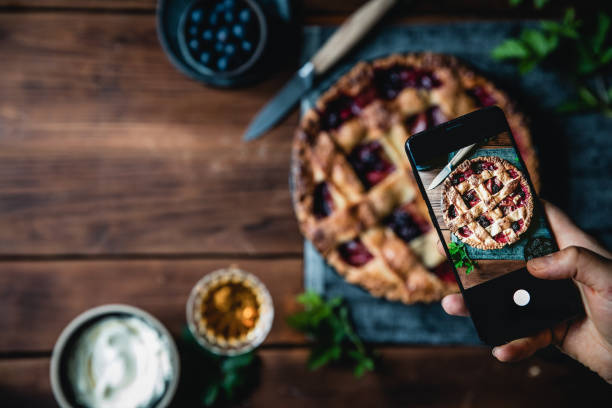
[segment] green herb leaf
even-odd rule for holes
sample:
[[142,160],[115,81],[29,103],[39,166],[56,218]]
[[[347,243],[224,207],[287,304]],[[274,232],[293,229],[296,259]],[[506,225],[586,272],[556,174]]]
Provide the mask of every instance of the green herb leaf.
[[544,7],[547,4],[549,0],[535,0],[533,1],[535,9],[540,9]]
[[253,352],[248,353],[244,354],[225,359],[221,364],[222,371],[227,373],[230,372],[235,371],[241,368],[247,367],[254,362],[255,356]]
[[496,47],[492,52],[492,57],[499,60],[503,59],[524,58],[529,56],[529,51],[527,47],[520,41],[516,39],[508,39],[501,44]]
[[612,61],[612,47],[609,48],[603,52],[601,54],[600,60],[601,64],[606,64],[611,61]]
[[[556,55],[569,57],[566,64],[554,63],[561,69],[570,77],[569,85],[574,87],[578,99],[568,101],[558,107],[558,111],[565,112],[588,110],[595,110],[612,117],[612,95],[609,91],[609,77],[604,75],[612,62],[612,46],[611,42],[612,18],[607,13],[601,12],[579,18],[573,7],[567,7],[562,19],[558,21],[542,21],[539,28],[525,28],[518,38],[508,38],[492,50],[491,55],[495,60],[513,60],[521,74],[525,74],[532,70],[540,63],[551,61]],[[551,2],[548,0],[533,0],[534,8],[541,8]],[[523,0],[508,0],[511,6],[522,4]],[[461,262],[463,266],[469,266],[463,257],[459,257],[457,263]]]
[[578,93],[582,101],[588,106],[593,107],[598,105],[598,101],[597,99],[589,89],[583,86],[578,89]]
[[600,12],[598,15],[597,25],[596,32],[592,40],[592,46],[594,53],[599,53],[601,50],[607,35],[610,27],[611,21],[609,16],[605,14]]
[[311,352],[307,364],[309,369],[314,370],[332,362],[343,360],[354,361],[354,372],[361,375],[374,367],[373,360],[360,338],[356,335],[349,317],[349,310],[340,298],[335,298],[327,301],[313,291],[297,297],[308,302],[302,302],[306,310],[295,313],[287,318],[288,323],[294,328],[311,336],[312,342]]
[[473,271],[476,262],[470,259],[468,255],[465,247],[463,243],[451,242],[448,245],[449,252],[451,255],[451,259],[457,269],[464,267],[467,267],[466,274],[467,275]]
[[521,34],[521,39],[525,45],[527,45],[534,53],[534,54],[540,58],[542,58],[546,56],[550,53],[557,47],[558,43],[558,37],[554,35],[545,36],[541,31],[533,29],[525,29]]
[[209,385],[206,389],[203,394],[202,403],[206,406],[208,407],[213,405],[216,401],[219,394],[220,388],[218,384],[214,383]]

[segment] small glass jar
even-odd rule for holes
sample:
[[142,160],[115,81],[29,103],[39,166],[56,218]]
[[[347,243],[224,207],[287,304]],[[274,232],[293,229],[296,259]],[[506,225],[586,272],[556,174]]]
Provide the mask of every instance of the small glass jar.
[[187,303],[186,312],[189,329],[196,340],[206,349],[216,354],[229,356],[247,353],[261,344],[269,333],[272,325],[274,314],[272,299],[268,290],[257,277],[234,266],[209,273],[198,281],[192,290]]

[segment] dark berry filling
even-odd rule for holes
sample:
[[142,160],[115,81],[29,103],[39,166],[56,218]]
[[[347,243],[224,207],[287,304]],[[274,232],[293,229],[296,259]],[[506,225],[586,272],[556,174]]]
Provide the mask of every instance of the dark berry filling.
[[448,211],[448,215],[450,219],[451,219],[455,218],[457,214],[456,213],[456,209],[454,205],[450,205]]
[[508,175],[513,179],[517,178],[518,177],[518,173],[513,169],[508,169],[510,170],[507,170]]
[[386,158],[381,144],[376,140],[367,144],[359,145],[355,147],[348,157],[349,162],[366,188],[370,188],[380,182],[390,173],[395,169],[394,165],[390,163]]
[[471,235],[472,233],[472,232],[468,227],[464,226],[458,229],[459,236],[460,235],[463,237],[467,237]]
[[511,226],[513,230],[513,231],[518,233],[521,230],[524,223],[523,220],[517,220],[512,223]]
[[375,70],[374,75],[374,82],[380,96],[386,99],[392,99],[396,97],[402,89],[409,87],[416,88],[431,89],[440,86],[441,83],[432,71],[416,69],[411,67],[407,67],[402,65],[396,65],[388,68]]
[[490,162],[480,161],[475,161],[477,162],[472,162],[470,167],[473,172],[477,174],[483,173],[482,172],[482,171],[487,170],[493,170],[497,169],[497,167],[494,163]]
[[493,96],[486,90],[481,86],[477,86],[473,88],[466,91],[476,102],[480,107],[483,107],[495,105],[497,102]]
[[480,215],[476,220],[479,224],[481,226],[484,228],[486,228],[491,225],[492,221],[488,217],[484,215]]
[[517,206],[514,203],[513,199],[510,196],[503,199],[498,206],[501,210],[504,215],[507,215],[512,212],[516,210]]
[[518,207],[522,207],[525,203],[525,201],[530,195],[528,190],[525,186],[521,185],[512,193],[511,197],[516,197],[520,198],[515,202]]
[[327,103],[325,110],[320,113],[321,117],[321,126],[326,130],[335,129],[348,120],[360,114],[364,107],[377,98],[377,90],[373,87],[369,87],[362,91],[361,93],[354,97],[344,94],[340,95],[335,99]]
[[315,186],[314,193],[313,212],[316,218],[324,218],[331,214],[334,208],[333,200],[327,184],[328,183],[322,182]]
[[430,271],[435,274],[440,280],[453,283],[456,281],[452,266],[447,262],[442,263]]
[[497,193],[503,188],[503,184],[501,182],[497,177],[493,177],[493,178],[486,180],[485,185],[486,189],[492,194],[496,194]]
[[386,224],[405,242],[409,242],[429,230],[429,224],[419,216],[415,214],[406,207],[396,209],[386,220]]
[[495,241],[496,241],[500,243],[507,243],[507,239],[506,235],[502,232],[499,233],[493,237]]
[[352,118],[355,114],[352,109],[354,99],[346,95],[341,95],[328,103],[325,110],[321,114],[321,124],[323,129],[327,130],[336,128],[346,121]]
[[459,172],[459,173],[454,174],[451,179],[451,184],[455,186],[459,184],[464,181],[465,181],[465,178],[463,173]]
[[[440,82],[431,71],[421,70],[398,65],[390,68],[375,70],[373,84],[354,97],[344,94],[329,102],[324,110],[320,113],[323,130],[335,129],[344,122],[359,114],[363,108],[377,98],[392,99],[396,97],[402,89],[408,87],[430,89],[439,86]],[[426,126],[422,130],[433,125],[437,125],[447,120],[437,107],[432,107],[427,111],[416,116],[423,115],[414,126],[418,127]]]
[[354,240],[346,242],[342,244],[338,247],[338,251],[342,259],[348,264],[352,266],[358,267],[363,265],[370,261],[373,257],[372,255],[363,244],[359,238],[354,239]]
[[436,126],[447,121],[447,119],[437,105],[424,111],[410,117],[406,121],[407,127],[411,134],[414,134],[426,130],[431,127]]
[[474,189],[472,189],[465,193],[464,193],[462,197],[467,206],[470,208],[477,204],[480,200]]

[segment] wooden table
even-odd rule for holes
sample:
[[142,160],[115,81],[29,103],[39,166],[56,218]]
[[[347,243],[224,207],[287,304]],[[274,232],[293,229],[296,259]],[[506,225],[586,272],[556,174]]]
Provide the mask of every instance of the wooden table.
[[[356,381],[348,371],[330,367],[313,374],[306,369],[307,341],[287,327],[284,317],[298,309],[294,296],[302,291],[302,242],[292,210],[287,185],[291,136],[298,117],[296,112],[263,139],[246,145],[239,139],[250,118],[290,75],[295,65],[288,62],[266,81],[246,89],[226,91],[207,88],[187,79],[171,66],[160,47],[155,34],[154,0],[0,0],[0,405],[4,407],[55,407],[48,378],[50,351],[62,328],[75,316],[91,306],[120,301],[141,307],[156,315],[176,336],[184,324],[184,305],[192,285],[206,272],[235,263],[259,276],[270,289],[278,312],[272,331],[260,351],[263,362],[261,385],[244,406],[397,406],[588,406],[584,401],[610,397],[610,388],[578,363],[546,353],[517,364],[499,364],[486,348],[380,345],[383,362],[379,372]],[[483,13],[484,17],[507,17],[504,1],[469,0],[460,5],[453,1],[441,0],[445,13],[428,3],[412,7],[408,21],[441,21]],[[337,23],[362,1],[354,0],[336,6],[327,1],[308,1],[302,9],[306,23]]]

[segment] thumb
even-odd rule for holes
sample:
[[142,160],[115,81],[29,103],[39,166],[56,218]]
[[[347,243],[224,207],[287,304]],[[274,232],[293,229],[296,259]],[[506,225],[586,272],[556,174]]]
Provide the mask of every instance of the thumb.
[[612,261],[609,260],[596,253],[584,248],[574,246],[570,246],[558,252],[528,261],[527,266],[530,273],[536,277],[543,279],[550,279],[554,280],[571,278],[598,292],[607,293],[612,285]]

